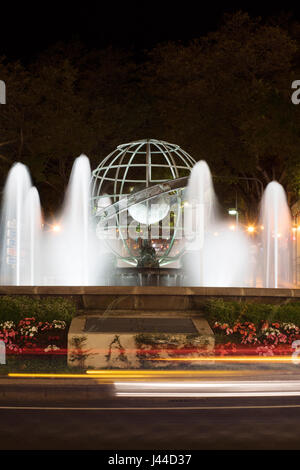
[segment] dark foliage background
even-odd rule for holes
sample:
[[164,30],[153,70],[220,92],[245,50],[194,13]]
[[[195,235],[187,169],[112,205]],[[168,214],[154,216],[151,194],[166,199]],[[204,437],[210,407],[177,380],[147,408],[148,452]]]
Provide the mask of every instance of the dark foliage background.
[[[55,212],[61,203],[74,158],[83,153],[89,156],[93,168],[118,144],[148,137],[177,143],[197,160],[206,159],[214,175],[217,192],[224,205],[229,207],[234,205],[236,194],[245,219],[254,219],[264,186],[274,178],[282,183],[287,191],[290,205],[297,200],[300,188],[300,109],[291,102],[291,82],[300,78],[300,23],[293,14],[281,14],[259,17],[253,12],[237,11],[223,15],[217,11],[218,24],[206,24],[197,36],[196,21],[191,23],[188,34],[185,28],[175,33],[158,28],[155,35],[155,23],[148,21],[149,32],[141,27],[124,34],[124,21],[121,28],[122,11],[117,11],[114,41],[101,35],[96,42],[93,35],[65,35],[52,36],[35,46],[33,54],[23,50],[20,56],[12,45],[8,50],[1,46],[0,77],[7,84],[7,103],[0,108],[0,183],[3,187],[8,170],[14,161],[21,161],[29,166],[34,182],[39,190],[43,206],[47,214]],[[97,27],[90,10],[88,17],[81,16],[86,31]],[[62,32],[64,24],[58,21],[56,25]],[[100,17],[98,27],[106,30]]]

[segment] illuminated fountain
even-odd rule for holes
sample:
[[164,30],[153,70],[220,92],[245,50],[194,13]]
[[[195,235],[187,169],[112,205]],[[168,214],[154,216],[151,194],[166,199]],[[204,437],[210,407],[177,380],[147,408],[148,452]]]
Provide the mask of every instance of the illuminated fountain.
[[[72,170],[62,209],[54,221],[43,220],[38,192],[32,185],[27,167],[20,163],[15,164],[10,171],[5,185],[2,207],[0,284],[5,285],[47,285],[84,286],[95,285],[144,284],[140,275],[145,273],[156,277],[148,279],[149,284],[231,287],[290,287],[292,283],[291,232],[291,217],[284,190],[279,183],[273,182],[266,187],[261,206],[261,225],[265,229],[254,237],[247,237],[241,224],[232,230],[228,230],[228,221],[222,217],[214,190],[212,177],[207,163],[203,161],[197,163],[177,145],[150,139],[119,145],[92,173],[88,158],[82,155],[75,160]],[[257,253],[253,258],[253,245]]]
[[5,285],[23,285],[29,281],[24,275],[24,271],[25,265],[29,262],[25,244],[25,239],[28,235],[25,237],[25,228],[24,205],[31,187],[31,182],[29,172],[26,166],[20,163],[15,163],[9,172],[4,190],[2,214],[1,219],[1,267],[0,271],[1,275],[1,283]]
[[24,248],[24,260],[23,264],[24,268],[24,277],[22,281],[24,284],[33,286],[41,284],[41,273],[42,245],[41,247],[42,239],[42,218],[40,201],[38,192],[36,187],[31,187],[27,193],[24,206],[24,228],[23,232]]
[[44,248],[46,267],[44,270],[44,284],[73,285],[95,285],[97,281],[97,277],[103,271],[100,256],[100,251],[97,247],[97,240],[95,232],[95,227],[90,208],[90,190],[91,172],[89,160],[86,156],[81,155],[74,162],[61,213],[57,217],[59,223],[55,225],[56,230],[45,231]]
[[262,201],[261,210],[261,222],[264,229],[262,233],[262,252],[263,256],[261,261],[264,285],[266,287],[289,287],[292,283],[292,240],[291,238],[292,224],[290,211],[288,206],[285,192],[282,186],[276,182],[272,182],[267,185]]
[[94,285],[101,281],[101,275],[106,268],[101,260],[101,252],[90,207],[90,189],[91,173],[89,161],[86,156],[80,156],[75,160],[68,185],[62,210],[55,223],[43,223],[39,197],[37,189],[32,186],[28,170],[23,164],[18,163],[13,166],[9,173],[5,187],[2,210],[1,239],[1,285]]
[[185,211],[185,225],[186,243],[185,270],[187,274],[187,284],[192,285],[225,287],[234,286],[244,286],[248,284],[249,272],[249,246],[245,234],[236,227],[234,231],[228,230],[228,223],[220,216],[217,199],[214,190],[211,173],[206,162],[200,161],[192,169],[187,188],[187,199]]
[[89,202],[90,198],[89,187],[91,177],[91,173],[89,161],[86,156],[80,156],[74,162],[61,213],[58,217],[60,230],[52,238],[52,244],[49,255],[50,255],[49,263],[52,263],[51,271],[60,284],[65,285],[89,285],[92,281],[89,268],[91,262],[89,249],[91,233],[90,226]]

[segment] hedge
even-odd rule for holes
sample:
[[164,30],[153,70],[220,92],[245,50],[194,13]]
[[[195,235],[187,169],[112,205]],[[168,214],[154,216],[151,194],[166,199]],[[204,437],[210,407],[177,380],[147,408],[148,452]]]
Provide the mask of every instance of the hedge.
[[205,317],[211,325],[218,321],[218,322],[227,323],[231,326],[238,321],[245,322],[245,321],[252,322],[258,327],[262,321],[294,323],[295,325],[300,326],[300,303],[289,303],[280,305],[266,304],[260,304],[245,302],[224,301],[223,299],[218,299],[216,300],[211,300],[205,303],[204,306]]
[[74,301],[61,297],[56,297],[34,298],[27,296],[0,296],[0,323],[7,321],[13,321],[16,323],[25,318],[30,318],[34,317],[37,321],[45,322],[46,321],[50,322],[54,320],[63,320],[69,325],[73,317],[76,313],[76,307]]

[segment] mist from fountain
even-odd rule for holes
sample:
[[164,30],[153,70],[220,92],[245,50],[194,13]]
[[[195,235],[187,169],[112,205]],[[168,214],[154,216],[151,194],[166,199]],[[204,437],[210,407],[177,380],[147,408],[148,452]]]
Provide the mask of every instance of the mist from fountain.
[[260,268],[263,275],[263,285],[268,288],[271,287],[290,287],[292,283],[292,222],[285,192],[282,186],[277,182],[273,181],[266,187],[262,201],[261,208],[261,222],[263,229],[261,240],[263,257]]
[[[91,170],[89,160],[85,155],[81,155],[74,162],[62,209],[56,217],[55,224],[43,220],[38,191],[32,185],[29,172],[26,166],[20,163],[15,163],[9,172],[4,190],[1,219],[0,236],[1,249],[0,272],[0,285],[105,285],[114,269],[110,249],[104,239],[117,229],[117,225],[106,232],[95,226],[95,218],[91,212]],[[244,228],[240,225],[229,231],[228,220],[221,216],[209,167],[205,161],[199,161],[192,170],[187,187],[183,218],[186,251],[183,262],[187,285],[228,287],[233,286],[287,287],[292,285],[292,257],[291,216],[284,190],[278,182],[272,182],[267,186],[261,204],[261,216],[260,223],[265,229],[254,237],[246,236]],[[98,201],[96,213],[111,203],[109,195]],[[109,240],[113,243],[119,240]]]
[[24,206],[24,228],[23,232],[24,250],[22,266],[23,275],[22,282],[23,284],[32,286],[41,284],[41,273],[42,245],[41,247],[42,239],[42,219],[40,199],[36,187],[31,187],[27,193]]
[[57,217],[59,221],[59,231],[50,231],[44,245],[48,246],[47,267],[47,272],[51,273],[52,280],[46,282],[54,282],[60,285],[95,285],[97,277],[97,252],[97,243],[96,232],[92,218],[90,201],[91,197],[90,191],[91,171],[89,160],[85,155],[81,155],[74,162],[61,213]]
[[236,226],[234,231],[228,230],[228,225],[221,217],[210,170],[206,162],[200,161],[192,169],[187,188],[186,196],[187,200],[186,207],[184,212],[186,245],[185,270],[187,274],[188,284],[203,286],[244,286],[247,282],[247,272],[249,248],[247,240],[243,232]]
[[91,195],[90,190],[91,172],[89,160],[86,156],[80,155],[74,162],[62,209],[55,224],[51,223],[43,223],[40,201],[37,189],[32,186],[29,172],[26,166],[20,163],[16,163],[9,172],[5,186],[2,206],[0,235],[1,247],[0,285],[93,285],[104,282],[101,276],[105,270],[104,264],[101,260],[101,241],[96,236],[96,231],[91,212]]
[[15,163],[9,172],[4,189],[1,218],[1,232],[0,236],[1,250],[1,257],[0,274],[1,284],[10,285],[22,285],[27,280],[24,276],[24,269],[26,248],[24,244],[25,230],[24,204],[31,186],[31,181],[29,172],[26,166],[21,163]]
[[205,281],[207,270],[205,252],[207,248],[207,234],[213,227],[217,219],[218,205],[212,182],[212,178],[209,167],[205,161],[200,161],[195,164],[192,170],[186,192],[186,201],[184,209],[184,233],[186,241],[186,245],[185,268],[188,273],[189,283],[196,285],[205,285]]

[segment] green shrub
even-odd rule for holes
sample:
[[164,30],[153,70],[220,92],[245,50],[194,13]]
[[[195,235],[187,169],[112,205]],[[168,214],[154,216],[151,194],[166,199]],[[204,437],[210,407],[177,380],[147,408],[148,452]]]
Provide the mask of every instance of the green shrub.
[[239,302],[225,301],[222,299],[214,299],[207,302],[204,309],[206,318],[212,326],[215,322],[228,323],[230,326],[239,321],[244,322],[248,321],[254,323],[257,327],[262,321],[275,322],[273,321],[290,322],[300,326],[300,303],[290,303],[281,305],[265,304],[259,304],[247,302]]
[[39,321],[45,321],[62,320],[69,324],[76,313],[76,307],[74,301],[60,297],[56,297],[34,298],[26,296],[0,296],[0,322],[9,320],[12,321],[17,322],[24,318],[33,317]]
[[266,304],[244,303],[238,305],[241,305],[240,311],[240,315],[239,320],[243,322],[253,322],[256,326],[260,325],[262,321],[266,321],[266,320],[270,322],[274,320],[274,313],[278,307],[276,305]]
[[293,323],[298,326],[300,326],[300,303],[290,303],[282,305],[281,305],[277,307],[276,311],[274,313],[274,320],[282,322],[289,322]]
[[232,324],[237,320],[240,314],[240,305],[236,302],[226,302],[222,299],[218,299],[214,300],[209,300],[204,306],[205,315],[207,319],[211,324],[217,321],[225,323]]

